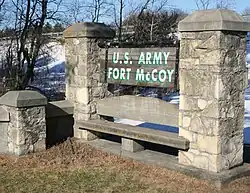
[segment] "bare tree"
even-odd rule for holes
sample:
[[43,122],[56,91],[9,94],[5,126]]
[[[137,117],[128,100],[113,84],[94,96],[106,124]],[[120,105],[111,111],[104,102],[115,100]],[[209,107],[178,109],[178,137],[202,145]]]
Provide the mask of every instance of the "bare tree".
[[211,7],[212,1],[210,0],[195,0],[196,5],[198,10],[204,10],[209,9],[210,5]]
[[234,0],[216,0],[216,8],[219,9],[233,9],[234,5],[235,1],[234,3]]
[[92,22],[100,22],[100,20],[106,20],[104,19],[111,15],[110,13],[112,9],[111,4],[109,1],[110,0],[86,0],[83,6],[83,11],[85,15],[85,19],[89,20]]
[[42,34],[43,30],[46,20],[55,20],[61,1],[62,0],[12,0],[11,4],[13,8],[14,23],[13,30],[14,32],[11,37],[10,43],[7,49],[4,65],[6,72],[5,77],[8,79],[12,79],[15,81],[11,82],[11,88],[20,90],[26,88],[30,81],[33,81],[34,77],[34,69],[35,65],[40,53],[42,45],[47,43],[45,38]]
[[1,12],[1,7],[2,7],[5,1],[6,0],[1,0],[0,3],[0,10]]
[[72,19],[73,19],[73,22],[76,23],[82,20],[83,20],[83,16],[84,2],[80,0],[71,0],[71,2],[66,4],[67,10],[67,11]]
[[196,5],[198,10],[206,10],[211,8],[224,9],[232,9],[234,6],[235,1],[233,0],[195,0]]
[[243,10],[242,15],[246,16],[250,16],[250,7],[247,7]]
[[[128,3],[129,5],[129,1],[123,0],[114,0],[113,3],[113,7],[114,21],[115,25],[118,29],[118,41],[120,41],[122,40],[122,36],[123,20],[125,16],[125,8]],[[141,4],[137,4],[134,9],[128,11],[128,15],[131,14],[139,13],[138,16],[139,19],[140,17],[145,10],[148,9],[150,2],[152,2],[155,0],[146,0],[141,2],[139,3]],[[116,8],[119,7],[119,9]]]
[[112,11],[111,2],[110,4],[109,0],[72,0],[65,4],[68,14],[71,19],[71,22],[77,22],[85,20],[88,20],[92,22],[99,22],[100,20],[104,20],[104,17],[108,17],[110,14],[111,9]]

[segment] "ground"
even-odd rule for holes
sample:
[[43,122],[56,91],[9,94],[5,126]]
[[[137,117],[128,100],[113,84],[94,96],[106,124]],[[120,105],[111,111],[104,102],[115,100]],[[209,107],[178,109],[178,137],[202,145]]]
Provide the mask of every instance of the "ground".
[[[117,193],[122,192],[127,193],[131,192],[146,193],[176,193],[189,192],[196,193],[200,192],[205,193],[212,193],[219,192],[215,187],[207,182],[195,179],[179,173],[155,166],[143,164],[130,159],[122,158],[118,156],[102,152],[91,147],[89,145],[78,142],[72,139],[51,148],[43,152],[23,156],[19,158],[5,155],[0,155],[0,192],[3,193],[41,193],[45,192],[62,193],[79,193],[83,192],[106,193]],[[232,183],[222,191],[226,193],[250,192],[250,178],[242,178]]]

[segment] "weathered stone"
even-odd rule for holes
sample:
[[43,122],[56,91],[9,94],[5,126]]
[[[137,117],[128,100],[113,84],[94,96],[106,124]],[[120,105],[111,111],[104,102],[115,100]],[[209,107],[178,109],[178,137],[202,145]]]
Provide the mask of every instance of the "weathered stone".
[[186,111],[190,110],[191,111],[199,110],[198,105],[197,98],[184,95],[180,95],[180,100],[179,98],[180,102],[179,109],[181,110],[185,109]]
[[198,134],[194,132],[186,130],[183,128],[181,128],[179,132],[179,136],[181,136],[185,138],[190,141],[191,145],[193,143],[197,143],[197,138]]
[[184,115],[182,124],[184,128],[185,128],[189,127],[191,122],[191,118],[186,116],[185,117]]
[[[41,106],[39,99],[38,102],[38,106],[33,106],[37,101],[35,97],[34,101],[30,101],[26,108],[22,102],[22,107],[18,107],[6,106],[6,110],[10,113],[10,122],[6,125],[6,129],[5,133],[7,133],[7,137],[5,138],[7,142],[7,149],[6,153],[14,154],[20,156],[18,155],[23,155],[32,152],[43,150],[45,150],[46,146],[46,133],[45,110],[45,106]],[[29,105],[32,104],[32,106]]]
[[[75,124],[76,125],[78,121],[82,120],[99,119],[99,115],[96,114],[96,101],[100,99],[110,95],[107,89],[108,85],[101,82],[101,73],[103,73],[100,68],[99,60],[101,49],[98,45],[98,41],[96,41],[96,38],[101,39],[108,39],[113,37],[113,30],[112,30],[103,24],[95,23],[78,23],[80,24],[75,24],[65,30],[64,34],[66,45],[65,47],[66,51],[67,62],[66,63],[69,69],[69,76],[67,77],[66,94],[66,98],[74,103],[75,108],[74,112],[74,116]],[[80,138],[89,138],[80,133],[77,129],[74,135]]]
[[83,113],[75,111],[73,116],[74,116],[75,121],[78,122],[76,121],[86,120],[90,120],[91,116],[91,114]]
[[82,23],[77,23],[73,25],[68,28],[63,32],[64,38],[80,38],[84,37],[95,38],[107,38],[109,39],[114,37],[115,36],[115,32],[110,28],[104,24],[102,23],[95,23],[86,22]]
[[199,109],[203,110],[204,109],[206,108],[209,102],[207,100],[199,99],[198,100],[198,105]]
[[9,112],[8,112],[4,106],[0,106],[0,122],[9,122],[10,120]]
[[96,136],[93,132],[81,129],[82,130],[77,131],[80,132],[81,132],[81,139],[83,139],[89,141],[94,140],[98,138],[98,136]]
[[235,12],[224,10],[209,10],[205,11],[199,11],[189,16],[179,24],[182,35],[180,59],[180,100],[179,135],[186,138],[190,141],[190,147],[188,152],[179,152],[179,163],[186,165],[190,165],[213,172],[220,172],[242,164],[243,146],[244,108],[244,90],[246,86],[246,69],[245,65],[246,51],[246,36],[247,26]]
[[7,153],[9,152],[8,141],[8,124],[7,122],[3,123],[1,121],[0,126],[0,153]]
[[122,149],[130,152],[135,152],[144,150],[144,146],[138,142],[134,140],[125,138],[122,138]]
[[88,104],[90,102],[89,93],[89,89],[86,87],[82,87],[84,88],[77,88],[76,91],[76,102],[84,104]]
[[242,32],[250,31],[250,27],[248,23],[246,22],[245,22],[244,18],[235,12],[231,10],[223,9],[210,9],[212,10],[208,10],[196,11],[192,14],[188,16],[183,20],[179,23],[179,31],[184,32],[205,31],[244,31]]
[[35,91],[23,90],[25,91],[10,91],[1,97],[0,98],[0,104],[8,106],[17,107],[24,107],[39,106],[43,106],[47,104],[47,98],[39,93]]

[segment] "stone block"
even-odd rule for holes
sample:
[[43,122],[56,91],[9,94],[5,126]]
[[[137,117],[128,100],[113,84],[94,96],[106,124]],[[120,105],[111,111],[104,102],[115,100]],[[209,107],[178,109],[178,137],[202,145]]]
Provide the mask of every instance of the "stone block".
[[196,11],[188,16],[180,22],[179,23],[178,28],[179,26],[179,31],[184,32],[214,31],[230,31],[245,32],[250,31],[250,27],[248,23],[244,21],[246,20],[234,11],[225,9],[210,9],[208,10],[204,10]]
[[190,70],[180,69],[180,73],[179,77],[180,81],[180,92],[182,95],[186,95],[203,98],[207,99],[211,99],[215,98],[217,93],[216,86],[216,82],[219,76],[215,73],[210,72],[201,70]]
[[36,91],[24,90],[20,91],[10,91],[8,92],[0,98],[0,104],[8,106],[21,108],[22,107],[42,106],[48,105],[47,104],[47,98]]
[[189,127],[191,122],[191,118],[186,116],[183,116],[183,123],[182,121],[183,128],[188,128]]
[[76,91],[77,88],[76,87],[71,85],[72,84],[66,83],[66,89],[65,93],[66,97],[66,100],[75,101]]
[[179,109],[181,110],[190,111],[195,111],[199,110],[198,105],[198,99],[194,97],[185,95],[180,95]]
[[98,23],[84,22],[82,23],[77,23],[73,25],[66,29],[63,33],[64,38],[66,39],[71,38],[81,38],[83,37],[94,38],[92,37],[97,38],[111,39],[115,36],[115,32],[110,28],[104,24],[102,23]]
[[83,112],[74,111],[74,115],[73,116],[75,121],[88,120],[92,119],[91,118],[91,114],[81,113]]
[[186,130],[182,128],[179,128],[179,136],[181,136],[188,140],[190,143],[197,143],[197,138],[198,134],[194,132]]
[[86,104],[86,105],[90,102],[89,93],[89,89],[87,88],[77,88],[76,91],[76,96],[75,101],[78,103]]
[[95,133],[87,130],[81,129],[80,128],[78,132],[77,130],[79,136],[79,133],[82,140],[83,139],[89,141],[97,139],[98,137]]
[[222,153],[222,147],[223,149],[221,142],[221,137],[219,136],[209,136],[198,134],[197,137],[197,141],[196,141],[198,148],[198,150],[202,152],[206,152],[210,154],[214,154],[217,155]]
[[130,152],[135,152],[144,150],[144,146],[140,143],[134,140],[125,138],[122,138],[122,149]]
[[0,153],[7,153],[9,152],[8,143],[8,123],[0,123]]
[[204,67],[199,65],[199,58],[193,58],[189,57],[187,58],[180,58],[180,62],[179,66],[180,64],[179,68],[182,69],[188,69],[192,70],[193,68],[202,69],[206,69],[205,65]]
[[6,107],[2,106],[0,106],[0,122],[9,122],[10,120],[10,114],[9,113],[6,109]]

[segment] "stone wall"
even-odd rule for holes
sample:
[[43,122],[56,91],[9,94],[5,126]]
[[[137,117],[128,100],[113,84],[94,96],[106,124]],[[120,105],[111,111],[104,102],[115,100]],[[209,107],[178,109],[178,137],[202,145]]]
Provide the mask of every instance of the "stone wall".
[[105,97],[109,96],[110,94],[107,88],[107,84],[101,82],[101,78],[104,72],[102,71],[99,60],[99,57],[101,49],[98,45],[99,40],[103,40],[113,38],[114,32],[104,24],[96,23],[78,23],[73,25],[64,31],[65,44],[66,64],[66,80],[67,78],[66,87],[66,99],[72,101],[74,105],[74,136],[78,138],[91,139],[97,137],[89,132],[85,130],[79,130],[77,124],[78,121],[83,120],[98,119],[99,117],[96,113],[96,101]]
[[[247,86],[246,51],[246,28],[242,19],[234,12],[227,10],[210,10],[196,12],[182,21],[179,26],[181,31],[180,66],[179,74],[180,76],[180,94],[179,135],[184,137],[190,141],[190,148],[188,152],[180,151],[179,156],[179,161],[181,164],[193,166],[213,172],[220,172],[239,165],[243,163],[243,139],[244,117],[244,90]],[[242,29],[238,27],[241,22]],[[235,24],[235,30],[231,27]]]
[[62,101],[50,102],[46,107],[46,143],[47,147],[50,147],[66,140],[70,137],[73,137],[73,129],[74,121],[73,116],[74,110],[74,106],[70,101],[64,100]]
[[3,95],[0,99],[1,110],[5,115],[5,119],[1,118],[0,121],[0,128],[4,131],[1,135],[0,139],[1,143],[1,152],[4,153],[18,155],[23,155],[31,152],[35,152],[45,150],[46,146],[46,133],[45,110],[45,105],[47,104],[47,100],[45,97],[34,91],[11,91]]
[[64,141],[73,136],[73,127],[74,121],[73,117],[74,107],[72,103],[66,100],[47,103],[47,99],[38,93],[33,91],[11,91],[0,97],[0,153],[6,154],[23,155],[34,152],[40,151]]

